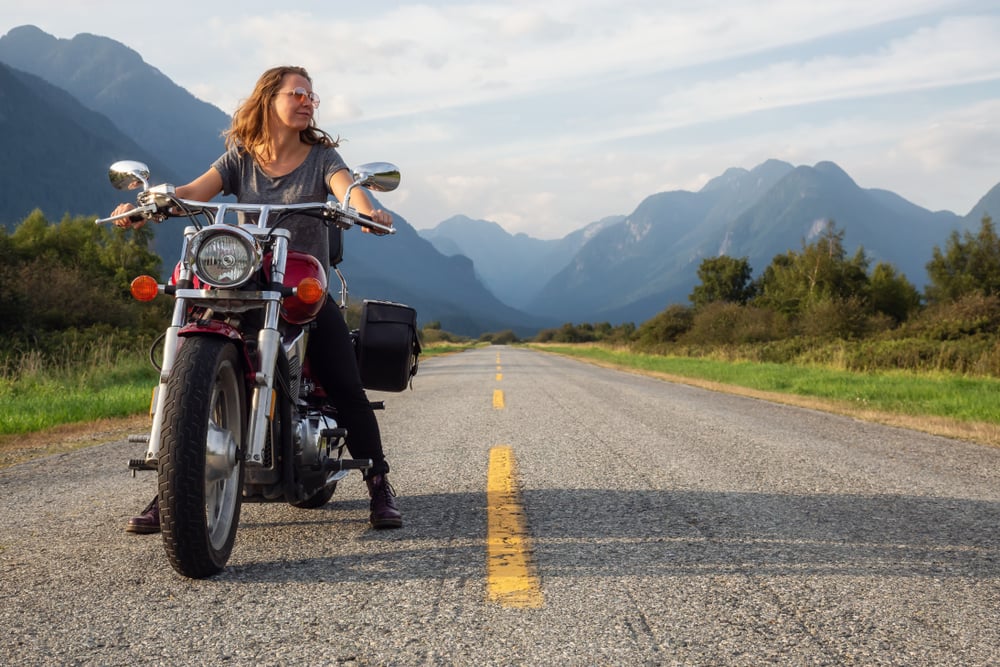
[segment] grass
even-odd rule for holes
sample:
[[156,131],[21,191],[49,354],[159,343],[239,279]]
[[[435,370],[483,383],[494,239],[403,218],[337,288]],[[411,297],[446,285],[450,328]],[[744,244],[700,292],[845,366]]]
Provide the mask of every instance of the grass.
[[[136,350],[119,350],[120,342],[105,340],[94,345],[82,345],[77,349],[63,351],[58,362],[44,358],[36,351],[0,360],[0,468],[44,456],[61,453],[138,433],[148,432],[151,391],[157,380],[157,373],[141,350],[145,345],[136,345]],[[459,352],[476,346],[475,343],[434,343],[424,347],[422,358]]]
[[[0,368],[0,436],[31,433],[66,424],[134,416],[148,412],[152,389],[157,381],[157,374],[145,356],[138,353],[117,353],[108,346],[98,346],[70,356],[80,362],[46,362],[38,354],[30,353]],[[472,345],[452,344],[434,344],[426,347],[421,355],[425,358],[469,349]]]
[[439,342],[435,343],[426,344],[422,347],[421,356],[425,358],[429,357],[455,353],[460,352],[480,346],[480,344],[475,342],[463,343]]
[[14,373],[6,372],[0,378],[0,435],[20,434],[43,430],[64,424],[135,415],[148,411],[151,390],[156,381],[156,373],[145,358],[125,357],[110,365],[91,361],[88,366],[36,367]]

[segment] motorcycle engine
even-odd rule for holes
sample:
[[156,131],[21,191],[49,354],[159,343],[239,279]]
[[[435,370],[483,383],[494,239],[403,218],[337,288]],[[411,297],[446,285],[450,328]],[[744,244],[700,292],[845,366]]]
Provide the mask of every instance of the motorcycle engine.
[[320,466],[328,459],[336,456],[342,441],[339,437],[330,438],[323,435],[324,431],[338,428],[336,421],[331,417],[318,411],[311,410],[298,422],[294,436],[294,445],[301,458],[303,466]]

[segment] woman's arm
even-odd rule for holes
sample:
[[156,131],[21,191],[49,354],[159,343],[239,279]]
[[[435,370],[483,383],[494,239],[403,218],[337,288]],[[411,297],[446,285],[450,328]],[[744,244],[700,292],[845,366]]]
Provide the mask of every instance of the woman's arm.
[[220,174],[213,166],[199,177],[187,184],[176,188],[175,193],[178,198],[207,202],[216,196],[222,191],[223,185],[222,179]]

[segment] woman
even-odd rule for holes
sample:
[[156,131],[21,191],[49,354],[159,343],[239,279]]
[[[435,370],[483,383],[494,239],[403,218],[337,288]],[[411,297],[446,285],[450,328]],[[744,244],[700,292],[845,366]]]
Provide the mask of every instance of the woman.
[[[277,204],[325,201],[331,193],[341,201],[352,182],[350,171],[336,150],[337,142],[315,125],[314,113],[320,102],[308,74],[302,67],[284,66],[269,69],[259,79],[252,94],[238,107],[226,136],[226,152],[203,174],[189,184],[175,188],[177,197],[205,202],[220,194],[234,194],[239,202]],[[375,465],[364,474],[371,499],[370,523],[376,528],[398,528],[403,522],[394,501],[395,494],[386,477],[389,469],[383,452],[378,424],[361,382],[349,331],[337,305],[328,297],[316,320],[317,327],[310,338],[307,354],[312,367],[338,413],[338,422],[349,431],[348,448],[353,458],[370,458]],[[328,270],[330,261],[327,228],[312,217],[290,218],[284,225],[291,233],[290,248],[315,255]],[[158,506],[156,498],[141,514],[128,520],[126,532],[153,533],[160,531]],[[351,206],[384,226],[392,226],[390,213],[373,207],[363,190],[352,192]],[[122,214],[135,207],[127,203],[119,205],[111,215]],[[119,226],[142,226],[143,222],[131,223],[123,218]]]

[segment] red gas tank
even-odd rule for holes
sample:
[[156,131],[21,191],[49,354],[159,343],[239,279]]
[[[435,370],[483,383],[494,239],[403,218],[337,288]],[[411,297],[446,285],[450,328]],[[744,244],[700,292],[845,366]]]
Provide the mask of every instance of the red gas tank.
[[[302,252],[289,250],[287,254],[285,276],[282,284],[287,287],[296,287],[304,278],[313,278],[319,281],[325,294],[328,287],[327,274],[322,265],[314,256]],[[304,324],[314,319],[322,307],[325,297],[314,303],[305,303],[295,296],[284,298],[281,310],[281,316],[288,322],[294,324]],[[264,256],[265,275],[270,281],[271,253]]]

